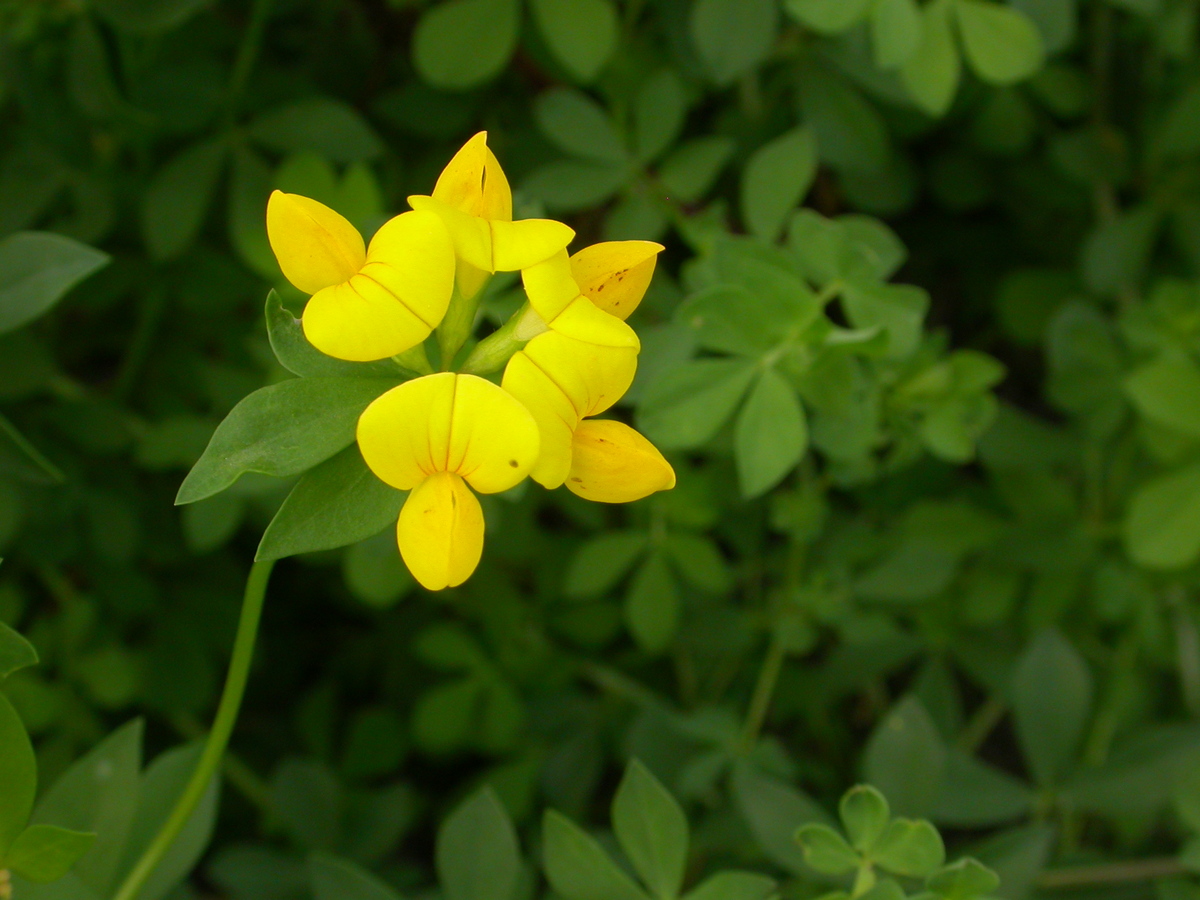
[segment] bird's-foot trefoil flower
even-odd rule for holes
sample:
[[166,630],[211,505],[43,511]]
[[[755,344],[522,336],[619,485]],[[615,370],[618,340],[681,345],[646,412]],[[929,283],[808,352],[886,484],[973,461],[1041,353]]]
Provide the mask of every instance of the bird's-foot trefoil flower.
[[360,233],[344,217],[320,203],[306,197],[274,191],[267,206],[267,235],[286,279],[310,297],[302,317],[304,334],[312,345],[329,356],[352,361],[380,360],[405,352],[425,340],[445,315],[454,286],[455,258],[451,237],[440,217],[428,212],[401,213],[383,225],[366,247]]
[[484,519],[479,502],[468,486],[481,493],[496,493],[513,487],[525,478],[539,458],[539,431],[529,410],[499,386],[476,376],[441,372],[407,382],[378,397],[361,415],[357,428],[358,446],[369,468],[385,483],[410,493],[398,518],[397,537],[402,558],[419,583],[430,591],[461,585],[475,570],[483,549]]
[[455,294],[439,332],[439,342],[444,356],[453,356],[470,333],[482,288],[493,272],[516,271],[541,262],[567,246],[574,237],[574,231],[562,223],[547,219],[528,219],[513,222],[511,190],[500,164],[487,144],[487,132],[480,132],[470,139],[451,160],[440,175],[431,196],[415,195],[408,198],[413,210],[432,212],[442,218],[453,239],[458,259]]

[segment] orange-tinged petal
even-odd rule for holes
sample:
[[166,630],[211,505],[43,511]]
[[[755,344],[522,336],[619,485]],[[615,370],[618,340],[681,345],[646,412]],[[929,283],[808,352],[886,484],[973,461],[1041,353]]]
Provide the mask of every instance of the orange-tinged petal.
[[378,282],[432,329],[438,325],[445,314],[453,291],[455,272],[455,252],[449,233],[439,216],[431,211],[404,213],[394,217],[382,226],[371,240],[362,274]]
[[522,282],[531,306],[545,321],[550,322],[578,297],[582,295],[572,275],[570,260],[565,247],[544,261],[525,268],[521,272]]
[[362,267],[366,256],[362,236],[350,222],[330,208],[312,199],[294,194],[287,194],[277,190],[270,195],[267,208],[267,231],[270,243],[285,277],[302,292],[314,294],[323,289],[346,281]]
[[376,281],[363,274],[355,274],[349,281],[320,290],[307,303],[302,318],[303,330],[308,341],[321,352],[336,358],[352,361],[368,361],[384,359],[407,350],[424,340],[431,332],[430,326]]
[[459,476],[451,473],[439,472],[426,478],[412,490],[401,511],[397,526],[397,540],[402,557],[415,578],[426,589],[433,591],[460,585],[468,579],[477,566],[482,554],[485,525],[479,501]]
[[544,261],[567,246],[573,240],[575,232],[568,226],[558,221],[546,219],[525,219],[512,222],[497,220],[490,221],[492,237],[492,271],[518,271]]
[[583,249],[570,258],[573,276],[582,294],[590,299],[598,308],[625,320],[639,305],[652,279],[658,254],[665,248],[658,243],[646,241],[615,241],[596,244]]
[[632,502],[655,492],[674,488],[676,481],[674,471],[659,451],[642,435],[623,423],[612,420],[589,420],[581,423],[574,433],[571,470],[566,481],[567,488],[584,499],[608,503]]
[[445,470],[449,449],[451,420],[457,376],[453,373],[438,373],[409,381],[388,391],[371,403],[358,419],[356,438],[366,464],[383,482],[402,490],[411,490],[433,473]]
[[529,476],[548,489],[558,488],[564,481],[570,469],[572,433],[579,422],[579,416],[571,400],[547,373],[523,351],[514,355],[507,364],[501,386],[520,401],[532,414],[540,433],[540,454]]
[[587,299],[580,296],[549,323],[551,329],[574,339],[603,346],[631,349],[635,354],[640,351],[640,342],[634,330],[622,320],[599,309]]

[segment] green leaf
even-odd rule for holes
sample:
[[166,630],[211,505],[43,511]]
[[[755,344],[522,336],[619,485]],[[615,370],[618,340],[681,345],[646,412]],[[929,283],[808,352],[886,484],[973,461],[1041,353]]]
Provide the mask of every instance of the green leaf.
[[973,858],[967,857],[946,866],[929,876],[926,885],[928,889],[946,900],[971,900],[978,897],[992,896],[1000,886],[1000,879],[994,872]]
[[94,844],[96,837],[95,833],[83,833],[51,825],[37,824],[29,827],[13,842],[5,859],[5,865],[16,873],[34,882],[47,883],[61,879],[71,868]]
[[851,214],[829,219],[810,209],[801,209],[793,216],[789,226],[788,248],[799,261],[807,277],[823,287],[836,279],[865,283],[886,280],[904,263],[907,254],[903,244],[885,224],[871,217]]
[[1036,782],[1044,788],[1058,784],[1074,765],[1091,710],[1093,691],[1092,677],[1085,663],[1073,646],[1056,631],[1048,630],[1038,635],[1018,661],[1013,677],[1012,694],[1014,718],[1018,741],[1027,764]]
[[378,533],[349,547],[343,557],[342,570],[346,586],[354,596],[364,604],[380,609],[391,608],[417,585],[399,554],[395,521],[393,516]]
[[1012,84],[1031,76],[1043,65],[1044,53],[1041,37],[1036,27],[1028,17],[1014,8],[987,0],[953,0],[967,60],[981,80],[1000,85]]
[[923,820],[895,819],[890,824],[871,851],[870,857],[877,865],[893,874],[917,878],[925,877],[942,866],[945,858],[945,848],[939,832],[928,822]]
[[670,197],[685,203],[695,202],[708,192],[716,178],[732,156],[736,145],[731,139],[722,135],[711,135],[686,142],[665,159],[660,172],[660,178]]
[[114,893],[124,851],[139,805],[141,790],[141,771],[143,723],[137,718],[118,728],[70,767],[52,786],[35,809],[32,821],[36,823],[51,823],[78,831],[95,833],[97,837],[91,849],[75,866],[75,874],[100,896],[107,897]]
[[305,336],[301,322],[284,307],[278,294],[273,288],[267,295],[265,312],[269,341],[277,359],[284,368],[296,375],[303,377],[319,377],[400,378],[401,371],[392,360],[383,360],[365,363],[344,361],[325,355],[310,344]]
[[37,484],[62,483],[66,478],[62,471],[48,459],[4,416],[0,414],[0,472],[14,477],[20,480]]
[[55,305],[70,289],[110,261],[108,255],[65,236],[46,232],[20,232],[0,239],[0,334],[13,330],[39,317]]
[[747,499],[759,496],[777,485],[801,460],[807,447],[807,428],[804,412],[791,385],[771,367],[762,371],[740,412],[735,427],[735,456],[742,496]]
[[319,853],[313,855],[308,862],[308,871],[315,900],[401,900],[400,895],[368,872],[350,861]]
[[0,805],[0,860],[4,859],[11,845],[24,830],[33,806],[37,785],[37,766],[27,732],[16,711],[3,693],[0,693],[0,796],[5,799]]
[[792,873],[811,877],[811,871],[804,862],[804,852],[794,839],[797,827],[812,822],[831,825],[831,821],[823,809],[808,796],[785,782],[758,770],[748,763],[742,762],[735,766],[732,780],[734,800],[743,819],[749,827],[759,847],[767,857]]
[[593,81],[608,61],[616,47],[618,35],[618,18],[612,0],[531,0],[532,12],[547,45],[556,58],[575,78],[584,83]]
[[249,126],[250,133],[258,142],[271,149],[288,153],[312,151],[332,161],[345,163],[373,159],[383,153],[384,145],[379,136],[359,112],[343,101],[318,96],[288,103],[262,113]]
[[712,875],[685,896],[685,900],[768,900],[776,894],[777,884],[774,879],[757,873],[738,871],[724,871]]
[[817,167],[817,145],[810,131],[802,127],[792,130],[760,147],[750,158],[743,172],[741,190],[742,215],[751,233],[770,241],[777,240],[788,216],[803,199],[813,182]]
[[664,449],[679,449],[698,446],[710,440],[727,420],[741,400],[757,372],[755,362],[739,360],[697,360],[668,371],[646,386],[638,412],[639,425],[649,438]]
[[155,174],[142,197],[141,220],[143,237],[150,255],[159,260],[173,259],[181,254],[193,244],[206,216],[228,152],[228,147],[223,138],[201,142],[183,151],[168,162]]
[[566,900],[647,900],[647,896],[609,857],[597,842],[567,818],[553,810],[547,810],[543,820],[543,859],[546,876],[555,892]]
[[366,465],[356,445],[351,445],[308,471],[298,481],[264,532],[256,556],[257,560],[278,559],[298,554],[331,549],[357,543],[376,534],[396,521],[407,495],[380,481]]
[[637,94],[633,107],[634,134],[637,160],[644,164],[656,159],[676,141],[683,126],[687,111],[687,99],[683,82],[673,69],[663,68],[647,79]]
[[950,22],[950,0],[933,0],[922,8],[922,37],[917,47],[901,68],[901,79],[909,94],[921,109],[932,116],[939,117],[949,109],[956,93],[961,71],[961,63]]
[[297,844],[310,851],[331,851],[338,843],[344,827],[345,797],[338,779],[325,763],[312,760],[287,759],[274,771],[270,787],[270,803],[275,818]]
[[778,30],[778,12],[775,0],[698,0],[692,7],[690,26],[691,37],[714,82],[719,85],[727,85],[754,68],[766,58],[772,47]]
[[1135,562],[1150,569],[1167,570],[1184,568],[1194,562],[1200,553],[1200,463],[1196,463],[1149,480],[1137,489],[1129,506],[1123,526],[1124,545]]
[[626,183],[631,173],[625,166],[568,160],[548,164],[537,169],[521,184],[524,192],[544,202],[549,209],[562,212],[572,212],[601,205]]
[[648,556],[636,572],[630,584],[624,607],[626,621],[630,631],[641,648],[650,654],[660,654],[668,648],[678,631],[681,609],[681,601],[677,585],[661,553],[654,552]]
[[39,659],[38,655],[32,644],[16,631],[4,623],[0,621],[0,681],[19,669],[38,664]]
[[1177,350],[1166,350],[1153,359],[1134,370],[1125,380],[1125,390],[1140,413],[1149,419],[1193,437],[1200,438],[1200,405],[1195,401],[1200,395],[1200,369],[1190,357]]
[[902,815],[924,815],[932,810],[938,797],[946,763],[946,749],[931,718],[919,700],[910,694],[894,706],[874,730],[867,744],[864,760],[864,772],[867,781],[877,786],[889,800],[893,810]]
[[784,10],[802,24],[824,34],[837,34],[847,30],[867,16],[871,0],[784,0]]
[[892,153],[887,125],[877,110],[852,83],[829,68],[811,64],[803,70],[800,86],[800,101],[805,120],[815,137],[821,160],[837,168],[864,173],[878,173],[886,169]]
[[485,787],[466,799],[447,818],[438,833],[436,851],[437,872],[446,900],[509,900],[514,892],[520,871],[521,861],[517,836],[508,814],[491,788]]
[[[168,818],[198,764],[203,748],[201,744],[195,743],[175,748],[162,754],[147,767],[141,781],[140,801],[125,848],[123,872],[127,872],[141,856]],[[161,900],[191,872],[209,844],[216,821],[219,791],[219,778],[214,777],[200,802],[139,893],[138,900]]]
[[584,599],[600,597],[615,587],[644,552],[648,544],[649,536],[645,531],[615,531],[600,535],[581,545],[568,565],[564,586],[564,593],[567,597]]
[[860,863],[859,855],[836,830],[823,824],[811,823],[801,826],[796,833],[796,838],[803,850],[805,862],[814,870],[828,875],[842,875],[856,870]]
[[1028,16],[1038,28],[1046,51],[1050,53],[1056,53],[1067,48],[1075,38],[1077,27],[1077,0],[1009,0],[1010,4],[1015,10]]
[[666,900],[677,897],[682,886],[687,859],[689,834],[687,819],[675,799],[639,761],[634,759],[629,764],[613,801],[612,824],[621,847],[642,881],[654,896]]
[[975,758],[955,747],[949,747],[941,794],[931,815],[932,820],[940,825],[968,828],[990,827],[1019,820],[1028,815],[1034,803],[1034,792],[1022,781],[1005,772]]
[[534,116],[544,134],[564,151],[584,159],[620,165],[626,161],[627,153],[621,138],[617,133],[607,112],[585,93],[572,88],[560,87],[543,92],[534,103]]
[[264,211],[272,188],[272,173],[261,157],[246,145],[234,148],[229,182],[227,231],[230,243],[245,264],[268,281],[277,281],[281,276],[281,271],[270,246],[266,230]]
[[839,813],[841,821],[852,846],[860,852],[865,852],[871,848],[884,831],[891,817],[890,808],[886,798],[876,789],[868,785],[857,785],[845,793],[839,802]]
[[895,359],[908,358],[918,349],[923,333],[923,324],[930,302],[927,291],[912,285],[872,284],[857,282],[847,283],[842,294],[842,304],[848,318],[854,327],[862,329],[881,327],[888,335],[888,357]]
[[920,7],[915,0],[875,0],[871,8],[870,20],[871,34],[876,65],[882,69],[897,69],[911,58],[922,41],[923,25]]
[[433,86],[450,90],[463,90],[491,80],[505,67],[517,44],[520,6],[517,0],[448,0],[422,13],[416,28],[413,41],[413,61],[418,73]]
[[294,379],[259,389],[239,402],[216,430],[206,450],[181,485],[176,504],[186,504],[211,496],[230,486],[243,474],[251,471],[280,478],[302,473],[353,443],[358,416],[375,399],[396,383],[377,379],[327,377]]
[[662,546],[674,563],[677,572],[683,579],[696,587],[714,594],[720,594],[730,590],[732,577],[724,557],[715,542],[705,535],[674,531],[668,534]]

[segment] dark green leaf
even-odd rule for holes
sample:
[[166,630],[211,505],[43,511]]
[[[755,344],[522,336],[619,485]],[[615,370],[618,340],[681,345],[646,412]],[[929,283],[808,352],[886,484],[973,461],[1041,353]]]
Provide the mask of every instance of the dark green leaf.
[[6,697],[0,692],[0,796],[5,800],[0,806],[0,860],[4,859],[11,845],[25,828],[32,809],[37,787],[37,768],[32,747],[24,726],[16,711]]
[[718,872],[704,881],[685,896],[685,900],[767,900],[776,894],[777,884],[773,879],[757,873],[736,871]]
[[599,844],[571,821],[553,810],[548,810],[543,821],[543,851],[546,876],[556,893],[566,900],[647,900],[646,894],[612,861]]
[[688,852],[688,824],[685,815],[673,797],[636,758],[629,764],[613,801],[612,824],[622,849],[643,882],[654,896],[666,900],[677,897],[682,885]]
[[182,483],[176,502],[182,505],[206,498],[230,486],[243,474],[251,471],[282,478],[304,472],[353,443],[357,419],[369,403],[395,385],[390,381],[371,379],[327,377],[294,379],[257,390],[240,402],[217,428],[204,454]]
[[1200,462],[1153,478],[1139,487],[1132,498],[1123,526],[1124,545],[1135,562],[1152,569],[1179,569],[1189,565],[1200,555]]
[[330,377],[337,376],[365,378],[399,378],[401,374],[399,367],[391,360],[364,363],[343,361],[323,354],[309,343],[303,332],[301,321],[293,316],[283,305],[278,293],[273,290],[268,293],[265,311],[269,339],[273,350],[280,364],[293,374],[304,377]]
[[769,53],[778,29],[778,12],[775,0],[697,0],[691,11],[690,29],[692,40],[714,81],[720,85],[729,84],[741,75],[757,66]]
[[356,445],[352,445],[306,472],[296,484],[264,533],[255,559],[277,559],[297,554],[332,549],[365,540],[395,522],[407,495],[380,481],[366,466]]
[[1018,662],[1012,684],[1014,716],[1018,740],[1029,769],[1039,785],[1046,787],[1057,784],[1068,773],[1076,758],[1091,708],[1093,689],[1091,674],[1075,648],[1056,631],[1043,631],[1032,643]]
[[880,789],[889,800],[893,810],[902,815],[926,815],[933,809],[939,793],[946,766],[946,750],[935,725],[918,699],[911,695],[898,702],[876,728],[867,744],[864,763],[865,779]]
[[401,900],[400,895],[375,877],[350,861],[322,854],[316,854],[309,859],[308,869],[315,900]]
[[486,786],[469,797],[452,812],[439,830],[436,851],[436,861],[439,880],[447,900],[510,900],[516,887],[521,861],[516,833],[508,814],[491,788]]
[[0,620],[0,681],[20,669],[37,664],[39,660],[36,650],[24,637]]
[[312,151],[336,162],[349,162],[373,159],[383,152],[383,143],[374,130],[358,111],[342,101],[324,97],[314,97],[286,104],[263,113],[250,124],[250,134],[265,147],[284,152]]
[[61,879],[70,869],[93,845],[96,834],[73,831],[53,825],[35,824],[26,829],[11,846],[5,859],[5,865],[18,874],[34,882],[47,883]]
[[791,385],[772,368],[766,368],[762,372],[741,410],[735,426],[735,455],[742,495],[746,498],[759,496],[778,484],[801,460],[807,447],[807,428],[803,410]]
[[758,367],[752,362],[737,360],[702,360],[688,363],[665,373],[646,387],[638,412],[640,426],[654,442],[665,448],[681,448],[698,446],[711,439],[727,420],[741,400],[754,377]]
[[764,774],[745,762],[735,766],[732,784],[734,800],[743,819],[749,827],[760,849],[773,861],[793,873],[811,875],[811,870],[804,864],[804,853],[794,839],[797,828],[807,823],[815,822],[827,825],[833,824],[823,809],[810,798],[792,786],[772,776]]
[[143,237],[151,256],[161,260],[171,259],[180,255],[193,244],[209,209],[229,149],[222,138],[203,142],[187,149],[172,159],[155,174],[143,196],[141,215]]
[[562,87],[552,89],[540,95],[534,105],[534,115],[542,131],[563,150],[580,158],[618,165],[623,164],[627,158],[627,152],[606,111],[584,93],[575,89]]
[[567,569],[563,591],[568,597],[581,598],[593,598],[601,596],[611,590],[632,567],[648,545],[648,535],[641,531],[618,531],[600,535],[579,547]]
[[70,289],[109,262],[107,255],[70,238],[46,232],[22,232],[0,239],[0,334],[13,330],[37,318],[54,306]]
[[617,13],[611,0],[531,0],[532,11],[547,44],[560,63],[579,81],[588,83],[595,79],[609,59],[617,45],[618,31]]
[[422,13],[413,40],[413,62],[420,75],[433,86],[449,90],[461,90],[481,84],[495,77],[507,63],[517,43],[520,7],[517,0],[448,0]]
[[681,600],[676,582],[661,553],[651,553],[637,570],[629,586],[625,602],[625,618],[631,632],[639,645],[648,653],[657,654],[665,651],[674,639],[679,627]]

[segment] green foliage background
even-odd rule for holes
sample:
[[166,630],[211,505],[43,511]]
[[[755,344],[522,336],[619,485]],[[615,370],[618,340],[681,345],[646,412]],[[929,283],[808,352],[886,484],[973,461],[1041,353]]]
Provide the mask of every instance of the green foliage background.
[[[21,721],[34,739],[41,785],[49,786],[31,820],[97,833],[96,844],[61,882],[16,885],[17,899],[108,897],[182,786],[219,695],[248,566],[283,499],[292,496],[258,553],[290,559],[276,566],[249,692],[224,774],[142,897],[353,900],[440,891],[449,900],[522,900],[545,892],[538,861],[563,900],[671,899],[725,868],[770,875],[787,896],[892,889],[838,879],[884,853],[842,809],[853,847],[827,829],[796,843],[857,780],[880,787],[896,815],[932,820],[950,847],[995,869],[1001,887],[969,862],[930,877],[927,889],[948,899],[1050,895],[1196,897],[1200,750],[1200,70],[1194,0],[93,0],[0,0],[0,617],[31,641],[40,666],[11,632],[0,633],[0,722],[0,783],[18,769]],[[262,211],[272,187],[317,197],[370,233],[412,193],[426,193],[455,148],[482,128],[511,178],[519,216],[561,216],[580,240],[655,238],[668,246],[636,323],[644,344],[636,386],[619,410],[671,455],[678,489],[617,509],[530,487],[485,500],[489,549],[465,587],[436,597],[414,588],[394,545],[395,492],[374,486],[369,513],[331,516],[329,498],[362,469],[343,427],[364,403],[361,376],[397,373],[329,367],[289,342],[303,298],[283,282],[266,242]],[[276,383],[301,420],[301,453],[197,468],[191,505],[172,503],[219,422],[249,393]],[[699,900],[755,900],[777,889],[769,879],[726,873],[693,894]],[[518,283],[498,277],[485,302],[479,337],[516,308]],[[25,824],[25,800],[0,792],[0,851]],[[104,793],[86,777],[97,764],[127,780]],[[606,855],[620,844],[644,888]],[[934,870],[888,857],[908,879]]]

